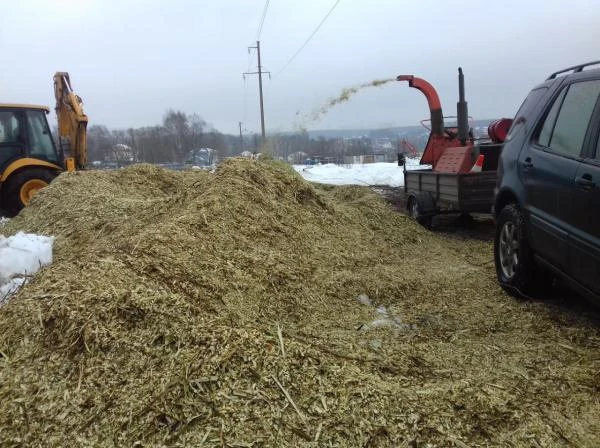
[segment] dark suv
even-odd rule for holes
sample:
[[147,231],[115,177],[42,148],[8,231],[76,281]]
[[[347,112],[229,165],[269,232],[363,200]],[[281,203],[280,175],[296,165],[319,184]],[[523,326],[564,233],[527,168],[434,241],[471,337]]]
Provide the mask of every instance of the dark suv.
[[550,285],[554,275],[561,277],[582,295],[600,302],[600,69],[588,69],[598,61],[569,68],[553,74],[543,83],[531,91],[516,114],[500,158],[494,210],[497,224],[494,251],[495,264],[498,280],[505,290],[515,295],[535,294]]

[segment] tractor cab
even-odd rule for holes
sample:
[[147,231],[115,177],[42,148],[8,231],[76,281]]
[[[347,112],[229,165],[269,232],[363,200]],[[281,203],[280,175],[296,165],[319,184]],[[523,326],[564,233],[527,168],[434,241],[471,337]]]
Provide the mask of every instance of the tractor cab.
[[28,203],[35,193],[45,186],[63,169],[62,164],[63,159],[54,142],[47,119],[49,108],[42,106],[14,104],[0,104],[0,208],[5,208],[11,215],[15,213]]
[[46,116],[49,112],[49,108],[42,106],[7,104],[0,104],[0,174],[10,163],[23,158],[33,158],[60,165],[61,158],[54,143]]

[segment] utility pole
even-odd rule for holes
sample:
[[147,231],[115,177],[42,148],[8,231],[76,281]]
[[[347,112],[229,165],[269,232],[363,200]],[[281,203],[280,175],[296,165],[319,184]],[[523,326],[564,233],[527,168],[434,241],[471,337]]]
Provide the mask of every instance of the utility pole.
[[242,133],[242,123],[240,120],[239,125],[239,133],[241,149],[241,152],[245,151],[244,150],[243,138]]
[[260,41],[256,41],[256,46],[248,47],[248,52],[252,49],[257,49],[258,65],[258,71],[254,72],[245,72],[243,75],[245,79],[245,75],[251,75],[258,74],[259,86],[260,109],[261,115],[261,125],[262,137],[263,145],[266,141],[266,138],[264,116],[263,96],[262,81],[262,77],[263,73],[268,73],[270,79],[270,72],[262,70],[260,50]]
[[260,41],[257,41],[257,49],[258,69],[259,91],[260,102],[261,120],[261,127],[263,143],[264,145],[266,136],[265,130],[264,115],[263,97],[262,80],[262,68],[261,64],[260,45]]

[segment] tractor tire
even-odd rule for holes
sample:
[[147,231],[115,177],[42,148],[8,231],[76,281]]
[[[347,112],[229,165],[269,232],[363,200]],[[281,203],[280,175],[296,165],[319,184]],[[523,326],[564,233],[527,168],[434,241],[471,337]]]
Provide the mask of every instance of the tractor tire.
[[421,212],[421,208],[418,200],[416,197],[412,196],[409,200],[407,208],[409,216],[417,221],[419,224],[428,229],[432,229],[433,216],[429,215],[423,215]]
[[7,179],[2,187],[2,197],[4,207],[10,216],[15,216],[28,204],[32,198],[38,191],[51,183],[58,173],[44,168],[28,168],[17,172],[13,174]]
[[503,208],[498,217],[494,242],[494,261],[498,282],[505,291],[516,298],[537,298],[549,292],[553,282],[553,277],[549,272],[538,265],[534,259],[533,252],[527,240],[527,229],[522,213],[516,204],[509,204]]

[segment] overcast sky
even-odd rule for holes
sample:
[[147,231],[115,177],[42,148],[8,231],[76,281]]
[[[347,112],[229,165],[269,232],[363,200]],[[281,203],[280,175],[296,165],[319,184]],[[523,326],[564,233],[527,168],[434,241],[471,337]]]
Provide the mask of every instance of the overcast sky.
[[[456,69],[460,64],[465,72],[470,115],[476,118],[512,117],[530,88],[556,69],[600,58],[600,1],[508,0],[503,1],[373,0],[342,0],[312,41],[284,71],[277,74],[318,24],[336,0],[270,0],[261,38],[263,66],[274,75],[264,80],[265,109],[267,132],[292,130],[296,124],[296,112],[308,113],[347,86],[402,74],[413,74],[429,80],[438,89],[446,115],[455,115],[457,98]],[[239,120],[249,132],[260,130],[257,76],[242,80],[242,73],[248,69],[249,59],[246,47],[254,44],[265,0],[118,0],[23,0],[2,2],[0,10],[0,101],[54,105],[52,78],[54,71],[69,71],[76,92],[82,97],[91,123],[121,128],[158,124],[168,107],[199,114],[221,132],[236,132]],[[412,125],[429,115],[424,97],[402,82],[360,92],[352,101],[336,108],[308,129],[360,128]],[[256,57],[250,60],[250,71],[256,70]]]

